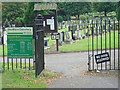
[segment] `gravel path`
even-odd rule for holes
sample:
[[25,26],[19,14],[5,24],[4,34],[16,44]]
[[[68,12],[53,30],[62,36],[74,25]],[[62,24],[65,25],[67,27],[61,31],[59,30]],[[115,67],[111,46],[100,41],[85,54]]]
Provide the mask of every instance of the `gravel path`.
[[[53,80],[50,86],[49,84],[50,89],[51,88],[118,88],[118,78],[117,76],[118,72],[116,71],[110,71],[106,72],[106,70],[103,74],[103,72],[98,73],[100,74],[95,75],[95,73],[87,73],[87,62],[88,58],[87,56],[87,52],[78,52],[80,53],[76,52],[78,53],[67,53],[57,54],[45,55],[45,58],[46,68],[52,72],[56,72],[61,74],[63,75],[62,78]],[[115,75],[114,75],[115,72],[117,74]],[[112,72],[110,73],[109,73],[107,72]],[[112,75],[111,73],[112,73],[113,73]]]

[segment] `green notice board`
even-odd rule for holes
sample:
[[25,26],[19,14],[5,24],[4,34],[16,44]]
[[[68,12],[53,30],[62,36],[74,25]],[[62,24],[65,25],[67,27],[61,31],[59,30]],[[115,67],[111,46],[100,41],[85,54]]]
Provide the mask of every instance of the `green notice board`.
[[22,27],[20,28],[7,28],[7,52],[8,58],[33,58],[33,29],[30,27]]

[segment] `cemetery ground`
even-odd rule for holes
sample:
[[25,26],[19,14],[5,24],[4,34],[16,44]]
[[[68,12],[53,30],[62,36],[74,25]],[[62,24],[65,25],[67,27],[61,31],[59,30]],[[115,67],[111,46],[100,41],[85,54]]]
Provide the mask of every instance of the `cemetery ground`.
[[[68,52],[75,52],[84,51],[88,51],[88,38],[90,43],[89,46],[89,50],[92,50],[92,38],[90,35],[89,39],[87,36],[85,39],[80,40],[76,40],[75,43],[63,45],[61,46],[59,46],[59,52],[63,53]],[[49,44],[50,48],[46,50],[45,49],[45,53],[49,53],[47,54],[52,53],[59,53],[57,52],[56,51],[56,40],[51,40],[51,35],[50,37],[46,37],[48,40],[49,38],[48,46]],[[118,40],[118,31],[115,31],[115,41],[116,45],[115,43],[115,48],[118,48],[118,42],[117,44]],[[111,48],[114,48],[114,32],[111,32]],[[101,37],[102,36],[98,35],[98,49],[99,51],[101,48]],[[109,49],[109,44],[110,46],[109,41],[109,32],[107,32],[106,35],[107,39],[106,43],[107,47],[106,48]],[[102,49],[106,49],[105,48],[105,34],[103,34],[102,37],[103,37],[102,40],[102,47],[103,45]],[[95,44],[97,44],[96,39],[97,41],[97,37],[95,35],[94,38],[94,50],[96,50],[97,49],[97,45]],[[0,45],[0,56],[4,55],[3,54],[3,50],[2,52],[3,48],[2,50],[2,45]],[[5,55],[7,55],[7,48],[6,44],[4,48],[5,51]],[[61,29],[63,30],[59,30],[59,32],[65,31],[68,29]],[[83,32],[84,31],[80,32],[83,33]]]
[[[48,70],[48,71],[45,70],[40,76],[39,78],[35,78],[35,72],[33,71],[31,71],[19,69],[11,71],[7,71],[2,75],[3,87],[14,88],[37,88],[48,88],[46,87],[53,88],[118,88],[118,79],[120,79],[120,77],[118,77],[118,71],[102,71],[98,73],[96,71],[94,72],[87,72],[88,68],[87,64],[88,56],[88,51],[87,53],[88,47],[88,37],[84,38],[86,39],[78,40],[76,40],[75,43],[71,44],[67,44],[65,45],[59,46],[60,52],[72,52],[70,53],[49,54],[45,54],[45,65]],[[49,45],[51,48],[47,51],[51,50],[55,51],[55,40],[51,40],[51,37],[47,37],[49,38]],[[111,48],[114,48],[114,32],[111,32]],[[117,50],[118,46],[117,44],[118,38],[118,31],[116,31],[115,34],[115,39],[116,37],[115,44],[116,42],[115,47]],[[109,49],[109,32],[105,35],[107,35],[107,49]],[[90,43],[89,49],[92,50],[92,37],[89,37]],[[96,51],[96,35],[94,38],[94,48]],[[7,55],[7,47],[5,44],[5,55]],[[101,41],[101,36],[98,36],[98,42],[102,42]],[[0,46],[0,55],[2,55],[2,46]],[[102,46],[106,45],[105,44],[105,38],[103,38],[103,44]],[[98,49],[100,49],[101,44],[99,43],[98,45]],[[105,49],[105,47],[101,48],[104,49]],[[1,57],[0,57],[1,59],[3,58]],[[64,28],[63,31],[65,30]],[[83,51],[85,52],[80,52]],[[23,65],[24,67],[24,62]],[[97,86],[96,84],[97,82]]]

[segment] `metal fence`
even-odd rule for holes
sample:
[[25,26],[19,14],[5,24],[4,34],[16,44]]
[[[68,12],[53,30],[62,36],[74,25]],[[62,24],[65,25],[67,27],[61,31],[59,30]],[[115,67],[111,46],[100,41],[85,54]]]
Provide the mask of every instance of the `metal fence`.
[[[89,35],[88,40],[88,70],[116,70],[120,69],[120,61],[119,63],[120,57],[119,59],[120,53],[120,49],[119,51],[120,45],[120,21],[113,20],[113,21],[106,19],[104,20],[99,20],[91,21],[93,22],[89,24],[88,31]],[[95,55],[104,53],[107,52],[108,52],[110,57],[110,61],[97,64],[95,59]]]
[[5,70],[9,70],[22,69],[30,70],[34,70],[34,60],[29,58],[7,58],[7,56],[4,56],[3,59],[2,63],[1,61],[2,65],[3,71]]

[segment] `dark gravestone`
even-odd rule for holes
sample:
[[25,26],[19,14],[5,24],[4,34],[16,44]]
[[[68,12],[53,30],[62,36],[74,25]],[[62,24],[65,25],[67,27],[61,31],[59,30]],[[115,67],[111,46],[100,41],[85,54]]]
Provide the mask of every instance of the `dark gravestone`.
[[49,39],[44,39],[44,49],[46,49],[50,48],[48,45],[48,43]]

